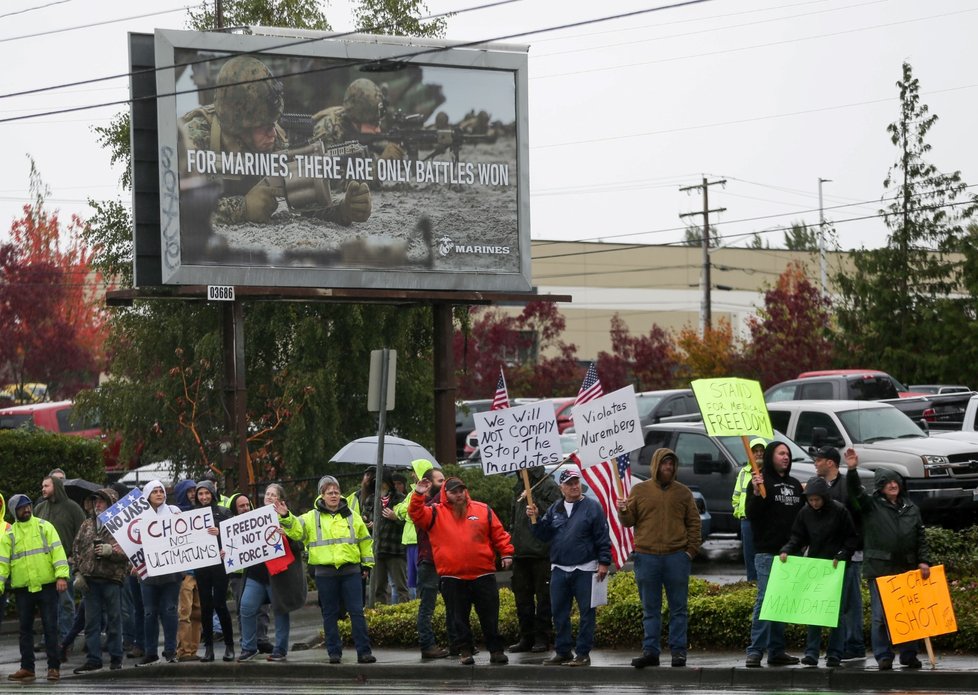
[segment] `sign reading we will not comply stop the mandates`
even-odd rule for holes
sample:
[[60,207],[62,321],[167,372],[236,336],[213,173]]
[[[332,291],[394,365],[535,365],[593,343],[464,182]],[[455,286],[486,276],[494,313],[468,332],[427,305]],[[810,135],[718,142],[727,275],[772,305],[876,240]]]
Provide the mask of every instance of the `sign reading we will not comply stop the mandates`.
[[559,464],[562,458],[562,449],[552,401],[543,401],[522,406],[473,414],[478,438],[483,471],[486,475],[506,473],[542,465]]

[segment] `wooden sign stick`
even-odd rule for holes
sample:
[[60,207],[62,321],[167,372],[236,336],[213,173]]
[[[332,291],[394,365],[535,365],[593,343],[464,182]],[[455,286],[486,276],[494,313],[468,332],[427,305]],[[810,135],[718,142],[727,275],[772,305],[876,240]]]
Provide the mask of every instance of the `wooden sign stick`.
[[[524,484],[526,501],[528,505],[533,505],[532,490],[527,469],[523,468],[520,472]],[[537,516],[534,514],[531,518],[531,524],[537,524]]]

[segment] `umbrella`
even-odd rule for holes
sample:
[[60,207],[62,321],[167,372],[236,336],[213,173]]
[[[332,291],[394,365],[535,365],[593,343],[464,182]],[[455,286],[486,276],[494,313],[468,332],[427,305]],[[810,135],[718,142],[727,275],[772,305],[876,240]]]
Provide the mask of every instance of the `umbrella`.
[[64,485],[65,490],[69,497],[83,508],[85,500],[95,492],[103,488],[105,486],[79,478],[65,480]]
[[[412,460],[425,459],[431,461],[436,468],[441,468],[434,456],[424,447],[412,441],[386,435],[384,443],[384,467],[410,469]],[[360,438],[345,445],[331,458],[331,462],[372,465],[376,463],[379,437],[373,436]]]

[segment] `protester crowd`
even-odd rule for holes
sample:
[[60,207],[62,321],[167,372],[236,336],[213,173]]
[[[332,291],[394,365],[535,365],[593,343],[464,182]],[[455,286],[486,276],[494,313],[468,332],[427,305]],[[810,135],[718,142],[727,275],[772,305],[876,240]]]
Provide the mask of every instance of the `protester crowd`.
[[[544,665],[587,667],[594,640],[595,610],[613,564],[607,515],[634,531],[634,570],[642,607],[644,638],[634,668],[660,666],[663,589],[669,609],[668,646],[671,667],[687,665],[687,602],[691,563],[701,546],[700,518],[690,490],[676,479],[680,462],[675,452],[661,448],[653,455],[649,479],[636,485],[609,510],[584,494],[581,471],[573,464],[562,466],[555,482],[542,468],[532,469],[514,487],[512,528],[508,532],[490,506],[471,497],[463,479],[446,476],[428,460],[414,461],[411,478],[386,472],[379,482],[368,468],[356,490],[344,496],[337,478],[320,478],[311,510],[293,509],[283,486],[269,484],[259,505],[274,511],[284,556],[231,571],[222,560],[193,570],[142,576],[101,516],[132,491],[119,484],[94,491],[79,505],[66,494],[63,471],[57,469],[42,480],[40,500],[16,493],[0,511],[6,523],[0,538],[0,583],[3,605],[12,592],[19,620],[20,668],[7,678],[25,683],[36,679],[35,651],[45,652],[47,680],[56,682],[82,631],[85,657],[74,673],[122,668],[127,656],[138,667],[162,662],[288,660],[290,613],[305,604],[309,579],[317,587],[328,664],[343,663],[343,644],[337,624],[342,615],[350,619],[357,664],[375,663],[363,607],[418,598],[417,639],[421,660],[457,657],[462,665],[474,664],[479,650],[469,622],[474,607],[490,664],[508,664],[507,652],[551,652]],[[817,475],[803,485],[791,475],[791,453],[782,442],[751,441],[754,460],[740,474],[731,503],[744,522],[746,575],[758,585],[745,666],[806,664],[838,667],[844,659],[865,658],[860,580],[919,569],[926,579],[930,564],[919,513],[896,477],[877,471],[875,490],[865,491],[858,476],[858,455],[851,449],[844,454],[849,474],[840,476],[841,452],[825,446],[815,456]],[[810,627],[802,659],[786,653],[783,623],[760,619],[761,608],[773,569],[794,554],[846,563],[837,627],[829,631],[824,653],[821,627]],[[243,494],[221,495],[215,475],[177,483],[169,493],[158,479],[141,489],[148,517],[163,523],[194,509],[210,509],[208,533],[220,537],[220,527],[253,510],[253,501]],[[891,670],[896,657],[905,668],[920,668],[917,643],[891,644],[879,593],[870,580],[872,653],[880,670]],[[519,641],[506,647],[499,629],[499,592],[495,571],[510,568],[519,624]],[[437,597],[444,599],[448,645],[438,645],[433,624]],[[34,613],[40,614],[43,641],[35,646]],[[580,619],[575,637],[570,618],[575,602]]]

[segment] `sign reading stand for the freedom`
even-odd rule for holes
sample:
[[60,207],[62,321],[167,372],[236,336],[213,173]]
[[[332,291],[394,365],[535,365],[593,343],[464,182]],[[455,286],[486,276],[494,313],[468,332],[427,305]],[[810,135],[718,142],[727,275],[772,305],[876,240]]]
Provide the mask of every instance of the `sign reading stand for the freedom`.
[[617,457],[642,447],[644,443],[633,386],[630,385],[599,398],[574,406],[573,417],[578,440],[579,458],[585,468]]
[[543,465],[559,464],[562,459],[562,449],[552,401],[542,401],[522,406],[478,413],[474,414],[483,471],[486,475],[506,473]]
[[146,563],[147,574],[152,577],[221,563],[217,536],[209,534],[207,529],[216,525],[211,507],[207,507],[174,514],[159,516],[155,514],[142,517],[138,526]]
[[943,565],[931,566],[929,578],[924,580],[919,569],[898,575],[884,576],[876,579],[892,642],[897,644],[958,631]]
[[773,432],[767,408],[759,382],[740,378],[716,378],[691,381],[691,386],[702,414],[707,433],[712,436],[736,436],[755,435],[769,439],[773,439]]
[[149,502],[138,489],[134,489],[121,499],[101,513],[98,518],[109,530],[115,540],[119,544],[140,577],[146,577],[146,566],[139,531],[139,522],[146,514],[151,512],[151,507]]
[[224,569],[229,573],[285,555],[285,542],[279,532],[280,527],[278,515],[271,504],[234,517],[223,522],[220,527],[221,537],[221,544],[224,550]]
[[845,563],[840,561],[834,569],[833,561],[789,555],[783,564],[776,556],[772,564],[771,572],[760,613],[760,619],[794,624],[823,626],[833,628],[838,626]]

